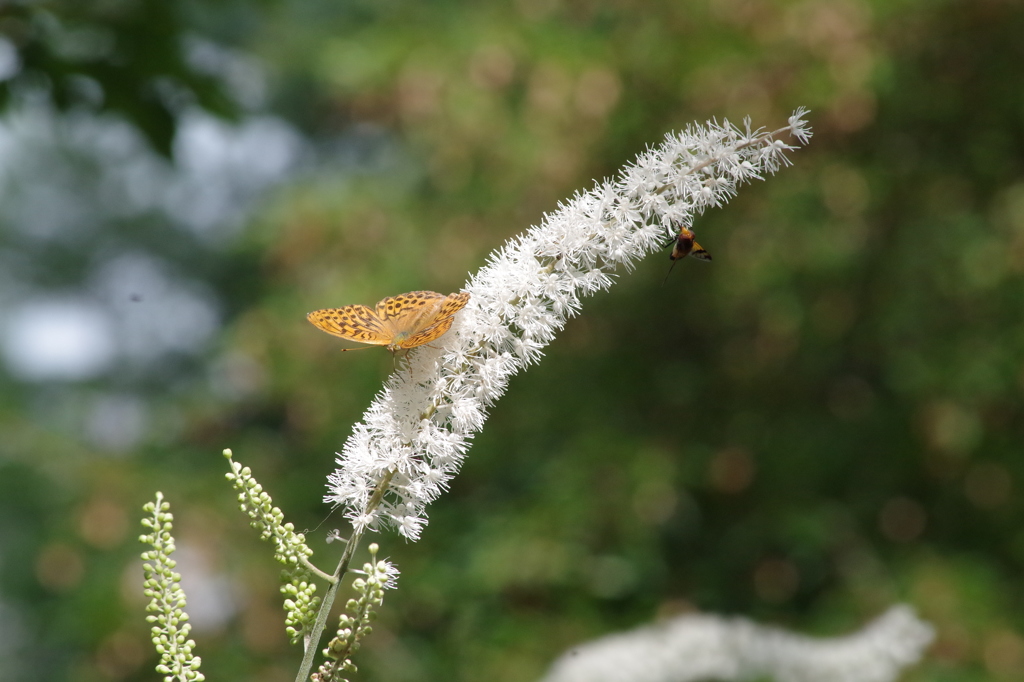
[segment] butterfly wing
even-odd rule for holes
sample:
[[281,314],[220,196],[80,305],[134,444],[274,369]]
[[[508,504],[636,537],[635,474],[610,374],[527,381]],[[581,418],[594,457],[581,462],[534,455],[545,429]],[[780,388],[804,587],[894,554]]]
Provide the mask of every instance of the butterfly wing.
[[[439,294],[435,294],[439,299],[430,298],[429,302],[417,307],[415,318],[410,317],[396,334],[395,346],[405,349],[411,348],[428,343],[440,337],[450,329],[454,321],[454,314],[464,307],[468,302],[470,295],[464,291],[444,297]],[[411,292],[415,294],[433,294],[433,292]]]
[[431,326],[410,336],[399,344],[401,348],[406,349],[411,348],[428,343],[438,338],[446,333],[451,327],[454,321],[454,316],[450,316],[443,319]]
[[468,302],[470,298],[470,294],[466,292],[459,292],[447,296],[438,313],[438,317],[450,317],[463,308]]
[[426,316],[432,317],[446,297],[439,293],[428,291],[416,291],[385,298],[376,305],[375,314],[385,323],[397,323],[407,330],[409,326],[415,326],[415,321]]
[[333,335],[350,340],[373,345],[389,345],[392,340],[392,333],[374,311],[366,306],[357,304],[333,309],[323,309],[314,311],[307,314],[307,319],[319,329]]

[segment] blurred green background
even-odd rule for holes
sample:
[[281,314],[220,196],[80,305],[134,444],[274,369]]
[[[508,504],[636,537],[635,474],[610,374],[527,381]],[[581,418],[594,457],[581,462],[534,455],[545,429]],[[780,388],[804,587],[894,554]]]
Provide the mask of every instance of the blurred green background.
[[[283,635],[275,564],[247,526],[224,479],[224,446],[251,468],[299,528],[315,528],[329,511],[321,501],[334,456],[393,366],[384,350],[348,356],[303,319],[305,312],[420,289],[455,292],[493,249],[675,128],[714,117],[778,128],[795,107],[808,106],[816,137],[780,175],[744,189],[729,206],[700,218],[694,228],[715,262],[682,261],[663,285],[669,260],[653,256],[585,306],[531,371],[513,380],[418,544],[385,533],[376,539],[404,573],[359,657],[359,680],[533,680],[572,643],[694,610],[741,615],[819,635],[849,632],[897,601],[907,601],[938,628],[938,639],[908,680],[1015,680],[1024,677],[1024,399],[1024,6],[1010,0],[802,0],[421,2],[53,0],[0,5],[0,680],[153,680],[138,561],[141,506],[160,489],[177,517],[178,556],[208,680],[291,680],[300,656]],[[337,514],[311,534],[322,565],[333,565],[338,547],[321,541]]]

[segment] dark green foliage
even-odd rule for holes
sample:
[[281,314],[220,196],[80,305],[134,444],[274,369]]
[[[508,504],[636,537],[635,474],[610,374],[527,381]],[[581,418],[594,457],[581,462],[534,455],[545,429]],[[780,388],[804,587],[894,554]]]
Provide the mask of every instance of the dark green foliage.
[[16,50],[21,69],[14,78],[0,83],[0,110],[6,108],[15,96],[45,96],[62,112],[79,108],[116,113],[130,121],[163,155],[169,155],[179,115],[186,106],[195,105],[222,116],[235,116],[237,108],[218,79],[187,61],[185,45],[188,38],[195,38],[185,4],[158,0],[113,0],[102,2],[77,2],[73,0],[54,0],[50,2],[13,2],[0,9],[0,33]]

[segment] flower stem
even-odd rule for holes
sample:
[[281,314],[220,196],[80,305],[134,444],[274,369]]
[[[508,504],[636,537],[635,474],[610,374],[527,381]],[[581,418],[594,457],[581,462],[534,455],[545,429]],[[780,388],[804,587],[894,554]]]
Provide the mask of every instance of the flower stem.
[[[305,647],[303,659],[296,677],[296,682],[304,682],[309,679],[313,665],[316,649],[324,631],[342,577],[347,572],[349,564],[362,536],[362,530],[354,530],[347,543],[344,551],[332,576],[329,576],[331,584],[324,596],[314,625],[310,633],[305,640]],[[365,513],[369,514],[376,508],[382,499],[397,469],[387,471],[378,484],[366,507]]]

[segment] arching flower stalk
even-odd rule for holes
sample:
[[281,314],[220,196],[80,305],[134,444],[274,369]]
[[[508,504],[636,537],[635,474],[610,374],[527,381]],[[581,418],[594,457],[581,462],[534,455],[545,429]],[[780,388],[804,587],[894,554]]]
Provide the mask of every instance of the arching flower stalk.
[[[797,148],[781,140],[783,135],[805,145],[811,136],[802,107],[789,118],[788,125],[775,131],[752,130],[748,120],[741,129],[727,122],[690,127],[643,153],[615,179],[598,183],[592,190],[578,194],[536,225],[497,250],[464,289],[472,295],[450,332],[435,343],[414,349],[404,370],[392,375],[354,430],[338,457],[338,468],[329,476],[327,501],[343,507],[357,534],[389,524],[408,539],[417,540],[426,522],[426,506],[441,495],[460,466],[474,434],[481,429],[491,405],[502,395],[511,376],[540,359],[543,349],[568,320],[579,312],[582,297],[610,287],[613,273],[658,250],[708,208],[720,206],[735,194],[738,186],[790,164],[786,153]],[[393,478],[380,504],[370,504],[381,480],[389,474]]]

